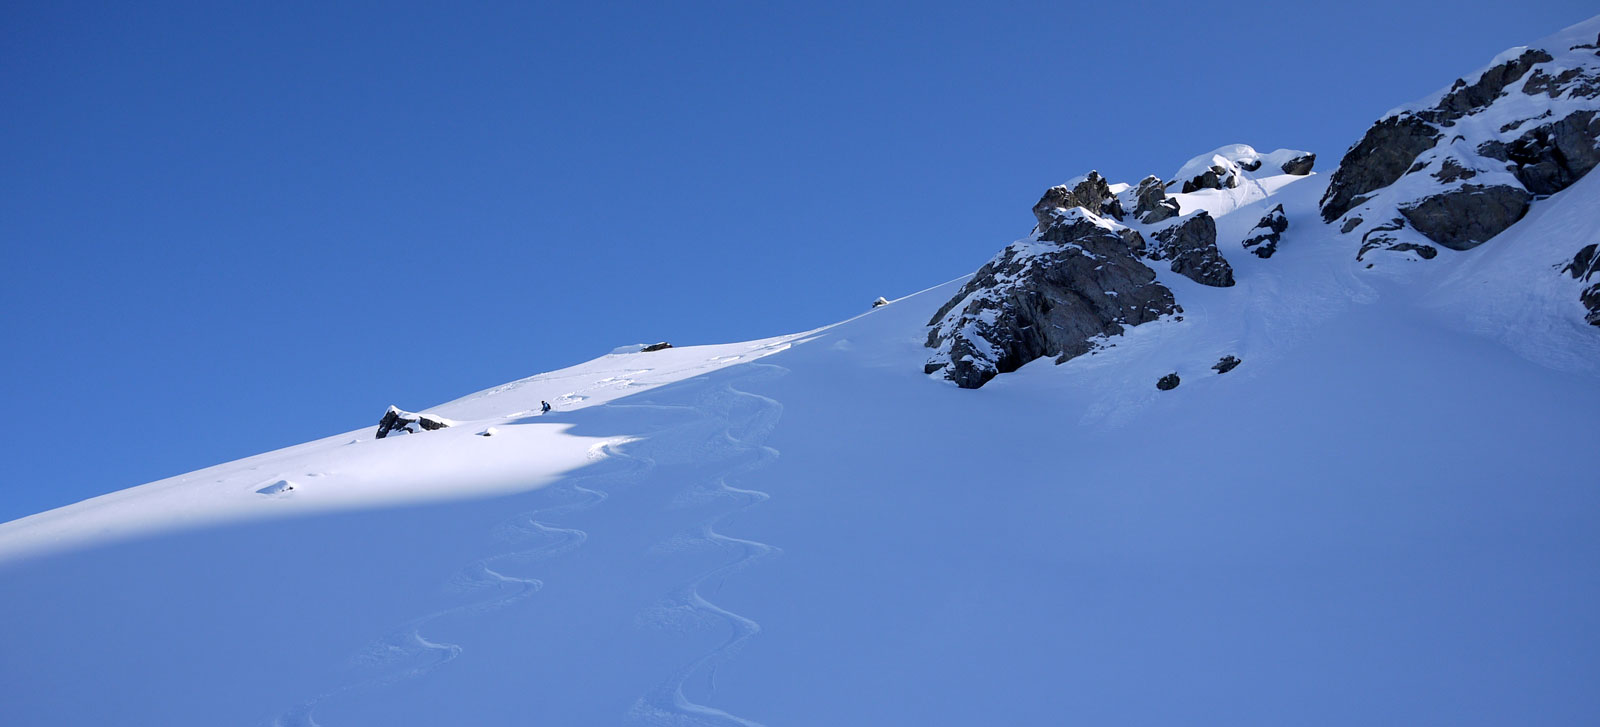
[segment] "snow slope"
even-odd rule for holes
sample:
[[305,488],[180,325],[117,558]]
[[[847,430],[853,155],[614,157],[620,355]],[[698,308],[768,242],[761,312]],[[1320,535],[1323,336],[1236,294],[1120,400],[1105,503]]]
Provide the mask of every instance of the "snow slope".
[[[0,692],[7,724],[315,725],[576,724],[676,725],[1285,724],[1591,725],[1600,720],[1600,486],[1590,454],[1600,433],[1600,329],[1582,325],[1569,281],[1553,273],[1558,251],[1596,233],[1600,178],[1586,177],[1483,246],[1437,261],[1357,262],[1355,240],[1319,220],[1325,177],[1313,174],[1175,196],[1185,210],[1210,210],[1238,284],[1214,289],[1157,267],[1185,316],[1141,325],[1060,366],[1041,358],[972,392],[922,374],[928,320],[965,277],[814,331],[747,343],[608,355],[428,409],[460,426],[374,441],[366,429],[200,471],[0,525]],[[1239,240],[1278,203],[1290,226],[1270,260],[1244,253]],[[1225,354],[1244,362],[1226,375],[1210,369]],[[1179,388],[1158,392],[1154,381],[1175,371]]]
[[[458,422],[455,427],[419,435],[374,439],[375,427],[347,433],[132,488],[0,525],[0,561],[54,549],[74,548],[185,527],[209,526],[239,520],[504,494],[542,487],[599,457],[604,448],[624,440],[572,435],[565,414],[780,351],[804,334],[733,344],[670,349],[649,353],[611,354],[571,368],[529,377],[428,409],[428,413]],[[549,401],[555,409],[548,415],[541,414],[541,401]],[[465,470],[451,463],[465,460],[473,464]]]

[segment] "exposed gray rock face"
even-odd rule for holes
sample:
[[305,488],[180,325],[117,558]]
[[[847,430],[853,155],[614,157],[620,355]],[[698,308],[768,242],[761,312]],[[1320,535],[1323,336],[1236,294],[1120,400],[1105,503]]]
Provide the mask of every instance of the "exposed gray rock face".
[[1331,222],[1366,200],[1365,195],[1392,184],[1409,170],[1420,154],[1432,148],[1442,135],[1432,125],[1413,115],[1403,114],[1379,121],[1346,154],[1330,179],[1329,186],[1320,203],[1324,221]]
[[1313,152],[1295,157],[1281,164],[1280,167],[1283,173],[1294,175],[1306,175],[1311,173],[1315,164],[1316,156]]
[[1432,108],[1419,113],[1427,120],[1440,125],[1449,126],[1457,119],[1485,108],[1500,97],[1508,86],[1520,79],[1537,64],[1555,60],[1548,52],[1540,49],[1529,49],[1517,57],[1488,69],[1475,81],[1469,84],[1463,79],[1458,79],[1447,94]]
[[1269,211],[1246,236],[1242,243],[1243,248],[1264,259],[1269,258],[1275,253],[1282,235],[1288,229],[1288,221],[1284,213],[1283,206],[1279,204]]
[[380,420],[375,439],[385,438],[392,432],[414,433],[413,424],[425,431],[432,431],[448,427],[456,423],[447,419],[428,414],[415,413],[409,412],[390,406]]
[[1522,189],[1504,185],[1488,186],[1465,184],[1459,187],[1424,199],[1414,206],[1401,206],[1400,211],[1412,227],[1439,244],[1454,250],[1467,250],[1483,243],[1519,220],[1527,213],[1533,195]]
[[1564,271],[1574,279],[1593,284],[1584,289],[1580,295],[1580,300],[1587,310],[1586,320],[1590,325],[1600,326],[1600,245],[1590,244],[1580,250]]
[[1136,205],[1133,213],[1135,218],[1146,224],[1153,224],[1176,216],[1181,212],[1178,202],[1166,196],[1165,186],[1160,178],[1152,175],[1147,177],[1139,183],[1135,190]]
[[1238,358],[1232,355],[1226,355],[1211,367],[1219,374],[1224,374],[1229,372],[1238,366],[1242,361]]
[[1168,391],[1176,388],[1180,383],[1180,378],[1176,372],[1162,376],[1158,381],[1156,386],[1159,390]]
[[1516,164],[1515,175],[1527,190],[1537,195],[1553,194],[1570,186],[1600,163],[1600,149],[1596,146],[1600,138],[1600,121],[1595,111],[1587,110],[1572,113],[1559,121],[1534,128],[1504,148],[1506,159]]
[[1229,287],[1235,284],[1232,268],[1217,247],[1215,222],[1207,211],[1202,210],[1186,219],[1152,234],[1157,243],[1149,256],[1151,260],[1171,260],[1171,270],[1202,284],[1215,287]]
[[1524,217],[1539,197],[1562,191],[1600,164],[1600,59],[1585,50],[1552,47],[1521,49],[1471,79],[1460,79],[1424,107],[1420,104],[1380,120],[1346,153],[1321,202],[1322,217],[1329,223],[1343,219],[1342,232],[1363,229],[1360,258],[1375,250],[1388,250],[1430,259],[1438,255],[1437,246],[1463,251],[1484,243]]
[[1108,181],[1096,171],[1092,171],[1071,186],[1061,185],[1050,188],[1033,207],[1033,212],[1038,222],[1038,230],[1043,231],[1052,226],[1056,214],[1076,207],[1120,221],[1125,217],[1120,200],[1110,191]]
[[1037,238],[1013,243],[983,267],[934,315],[926,344],[936,350],[925,367],[927,374],[938,372],[962,388],[978,388],[998,374],[1010,372],[1035,359],[1051,355],[1060,362],[1088,352],[1093,338],[1121,333],[1125,327],[1149,322],[1181,311],[1169,290],[1156,281],[1156,273],[1138,259],[1130,243],[1142,237],[1120,235],[1108,221],[1080,208],[1055,212],[1050,225]]

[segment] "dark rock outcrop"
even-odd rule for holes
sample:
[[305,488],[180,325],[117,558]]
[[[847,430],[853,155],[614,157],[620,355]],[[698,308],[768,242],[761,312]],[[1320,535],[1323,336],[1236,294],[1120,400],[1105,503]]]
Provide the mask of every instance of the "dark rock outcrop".
[[929,374],[937,372],[963,388],[978,388],[998,374],[1010,372],[1035,359],[1051,355],[1061,362],[1092,350],[1091,339],[1121,333],[1125,327],[1145,323],[1181,311],[1169,289],[1157,282],[1155,272],[1138,259],[1129,242],[1138,237],[1119,234],[1104,220],[1079,208],[1053,214],[1053,223],[1036,239],[1014,243],[983,267],[934,315],[926,344],[935,351],[924,369]]
[[1460,78],[1433,108],[1418,113],[1428,121],[1445,126],[1452,126],[1457,119],[1487,107],[1502,95],[1507,87],[1523,77],[1536,64],[1552,61],[1553,57],[1543,49],[1529,49],[1515,58],[1492,67],[1483,73],[1477,80],[1470,84]]
[[1331,222],[1365,201],[1365,195],[1392,184],[1409,170],[1419,155],[1432,148],[1442,135],[1433,126],[1414,115],[1402,114],[1379,121],[1345,155],[1330,179],[1329,186],[1320,203],[1324,221]]
[[413,424],[426,432],[450,427],[455,422],[434,415],[409,412],[390,406],[379,422],[376,438],[381,439],[394,432],[414,433]]
[[1110,191],[1108,181],[1096,171],[1092,171],[1074,185],[1060,185],[1050,188],[1033,207],[1033,212],[1038,222],[1038,230],[1042,231],[1049,228],[1057,214],[1073,208],[1082,208],[1102,216],[1107,216],[1120,221],[1125,217],[1120,200]]
[[[1470,80],[1459,79],[1428,107],[1401,111],[1378,122],[1348,151],[1320,203],[1324,221],[1345,219],[1344,232],[1360,226],[1348,212],[1364,205],[1381,220],[1396,215],[1402,220],[1366,230],[1360,255],[1376,249],[1413,253],[1425,259],[1436,256],[1435,245],[1463,251],[1480,245],[1521,219],[1537,199],[1563,190],[1600,164],[1600,119],[1593,101],[1574,109],[1574,103],[1600,96],[1600,66],[1591,55],[1555,47],[1520,49]],[[1427,174],[1427,179],[1406,177]]]
[[1230,265],[1217,247],[1215,222],[1207,211],[1202,210],[1186,219],[1153,233],[1156,244],[1149,257],[1154,260],[1171,260],[1171,270],[1197,282],[1212,287],[1229,287],[1234,285],[1233,271]]
[[1159,390],[1165,391],[1169,391],[1176,388],[1180,383],[1180,378],[1176,372],[1174,372],[1163,376],[1157,381],[1156,386]]
[[654,352],[669,349],[674,346],[668,342],[658,342],[658,343],[647,345],[640,349],[640,353]]
[[1136,203],[1133,214],[1136,219],[1145,224],[1157,223],[1178,215],[1181,211],[1178,202],[1166,196],[1165,186],[1160,178],[1152,175],[1147,177],[1138,184],[1134,192]]
[[1264,259],[1269,258],[1275,253],[1282,234],[1288,229],[1288,221],[1284,213],[1283,206],[1279,204],[1269,211],[1247,234],[1241,245],[1257,256]]
[[1297,156],[1281,164],[1280,168],[1283,173],[1292,175],[1303,176],[1311,173],[1315,164],[1316,156],[1313,152],[1303,155]]
[[1236,175],[1230,174],[1226,168],[1219,166],[1213,166],[1202,173],[1187,180],[1181,180],[1181,193],[1190,193],[1204,189],[1213,189],[1236,188],[1239,183]]
[[872,302],[871,307],[876,308],[888,305],[890,301],[885,298],[881,296]]
[[1483,243],[1519,220],[1527,213],[1533,195],[1520,188],[1503,185],[1489,186],[1464,184],[1459,187],[1424,199],[1413,206],[1400,207],[1400,212],[1413,227],[1434,242],[1454,250],[1467,250]]
[[1232,355],[1226,355],[1211,367],[1219,374],[1224,374],[1229,372],[1238,366],[1242,361],[1238,358]]
[[1600,164],[1600,149],[1596,146],[1600,138],[1600,120],[1595,111],[1587,110],[1572,113],[1559,121],[1536,127],[1504,147],[1505,158],[1516,165],[1515,174],[1528,191],[1539,196],[1553,194],[1566,188]]
[[1580,250],[1564,271],[1576,280],[1595,283],[1580,292],[1580,300],[1588,311],[1585,320],[1592,325],[1600,326],[1600,245],[1590,244]]

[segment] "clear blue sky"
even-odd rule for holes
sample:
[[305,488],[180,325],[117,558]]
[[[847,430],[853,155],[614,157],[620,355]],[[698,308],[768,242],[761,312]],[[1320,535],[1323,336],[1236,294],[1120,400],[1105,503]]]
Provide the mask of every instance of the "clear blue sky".
[[876,295],[899,296],[969,272],[1031,225],[1030,207],[1045,187],[1094,167],[1120,181],[1173,173],[1186,158],[1227,142],[1312,149],[1326,172],[1380,113],[1446,85],[1507,47],[1532,41],[1595,12],[1589,2],[1538,2],[1172,3],[909,4],[741,3],[439,3],[7,3],[0,26],[0,346],[0,395],[8,422],[0,439],[0,521],[181,472],[374,423],[389,403],[415,409],[641,341],[726,342],[803,330],[859,313]]

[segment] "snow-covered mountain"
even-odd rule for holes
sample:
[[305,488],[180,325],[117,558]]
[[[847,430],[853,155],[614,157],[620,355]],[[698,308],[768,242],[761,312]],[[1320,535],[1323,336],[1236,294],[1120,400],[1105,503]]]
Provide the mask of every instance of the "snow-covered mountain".
[[667,348],[628,345],[582,365],[529,377],[415,413],[397,408],[376,426],[197,471],[0,525],[0,692],[8,725],[796,724],[1593,724],[1599,719],[1600,481],[1592,457],[1600,437],[1600,174],[1600,17],[1501,56],[1437,94],[1386,115],[1325,175],[1311,152],[1228,145],[1138,182],[1113,183],[1093,171],[1043,193],[1032,229],[976,272],[816,330],[745,343]]

